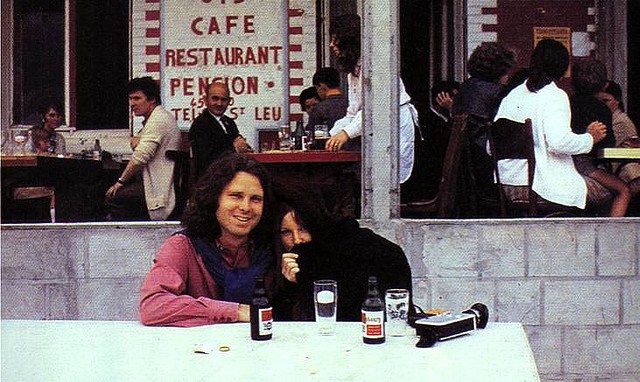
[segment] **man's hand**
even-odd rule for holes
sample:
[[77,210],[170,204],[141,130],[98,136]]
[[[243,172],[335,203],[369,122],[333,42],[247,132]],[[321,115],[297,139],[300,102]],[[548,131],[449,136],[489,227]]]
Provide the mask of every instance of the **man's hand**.
[[114,197],[119,189],[122,187],[122,184],[118,182],[117,182],[114,184],[109,188],[105,194],[106,198],[110,199]]
[[295,283],[297,282],[297,278],[296,274],[300,271],[299,266],[297,262],[298,254],[292,253],[283,253],[282,256],[281,274],[289,281]]
[[253,150],[246,140],[243,136],[239,136],[234,139],[233,144],[236,151],[236,152],[241,153],[253,152]]
[[245,304],[239,304],[238,309],[238,322],[250,322],[250,306]]
[[339,151],[348,141],[349,137],[346,132],[343,130],[336,135],[327,140],[325,147],[325,150],[335,152]]

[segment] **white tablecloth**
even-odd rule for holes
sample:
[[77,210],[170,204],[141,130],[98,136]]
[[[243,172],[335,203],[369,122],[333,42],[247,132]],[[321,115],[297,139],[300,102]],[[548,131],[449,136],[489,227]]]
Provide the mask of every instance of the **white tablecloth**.
[[[313,323],[275,322],[273,340],[260,342],[251,340],[249,324],[244,323],[216,325],[192,328],[145,327],[136,322],[66,321],[34,321],[2,320],[1,324],[1,378],[2,382],[23,381],[310,381],[505,381],[540,381],[528,341],[521,325],[516,323],[489,323],[487,328],[449,341],[439,342],[432,348],[416,348],[417,337],[413,331],[406,337],[388,337],[385,344],[367,345],[362,342],[360,323],[339,323],[334,336],[319,336]],[[196,343],[213,352],[207,354],[194,353]],[[228,352],[219,351],[219,346],[229,346]]]

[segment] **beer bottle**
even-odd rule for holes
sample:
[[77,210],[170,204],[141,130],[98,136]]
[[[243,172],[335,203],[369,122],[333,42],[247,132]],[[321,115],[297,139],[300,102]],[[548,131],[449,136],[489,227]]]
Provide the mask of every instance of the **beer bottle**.
[[303,143],[304,129],[302,120],[298,120],[296,123],[296,128],[294,134],[294,150],[303,150]]
[[263,277],[256,277],[255,280],[254,292],[250,307],[250,315],[251,337],[254,340],[270,340],[272,337],[272,327],[273,323],[272,314],[272,306],[267,296]]
[[92,155],[94,160],[100,160],[101,158],[102,151],[99,139],[95,139],[94,146],[92,151]]
[[378,286],[377,277],[371,276],[368,280],[368,289],[367,296],[363,303],[361,311],[363,338],[363,342],[367,344],[380,344],[385,342],[384,313],[383,303],[378,290]]

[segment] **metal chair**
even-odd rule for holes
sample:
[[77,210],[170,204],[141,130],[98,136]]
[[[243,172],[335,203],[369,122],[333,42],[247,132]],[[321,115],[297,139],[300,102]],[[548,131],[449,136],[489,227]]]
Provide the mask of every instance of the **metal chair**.
[[443,162],[441,179],[439,185],[438,192],[435,197],[429,200],[421,200],[401,204],[401,217],[410,218],[420,218],[432,215],[435,215],[440,218],[450,218],[455,217],[455,203],[462,149],[467,130],[467,114],[460,114],[452,117],[450,138],[444,158]]
[[55,203],[55,191],[54,187],[50,186],[28,186],[23,187],[14,187],[12,194],[14,201],[25,200],[29,200],[45,198],[50,198],[49,206],[49,210],[50,220],[54,224],[56,220]]

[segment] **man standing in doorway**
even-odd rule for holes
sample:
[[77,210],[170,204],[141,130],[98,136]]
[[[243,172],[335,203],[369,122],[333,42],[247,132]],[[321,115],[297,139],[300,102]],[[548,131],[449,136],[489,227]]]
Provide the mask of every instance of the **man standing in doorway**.
[[224,114],[228,107],[233,101],[228,86],[222,82],[213,82],[207,86],[205,98],[206,109],[193,122],[189,132],[189,138],[191,142],[192,153],[195,166],[196,180],[205,172],[207,167],[226,152],[252,152],[251,148],[244,137],[240,133],[234,120]]
[[161,106],[160,90],[157,82],[150,77],[133,78],[127,86],[129,102],[134,115],[143,117],[143,127],[138,135],[132,138],[131,143],[133,151],[131,159],[117,181],[106,192],[106,203],[109,210],[108,220],[166,220],[175,207],[175,194],[173,184],[173,176],[174,162],[166,158],[165,154],[166,150],[178,150],[180,146],[180,132],[174,117]]

